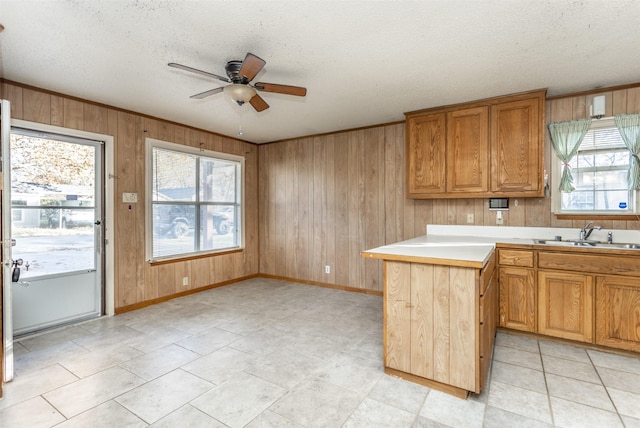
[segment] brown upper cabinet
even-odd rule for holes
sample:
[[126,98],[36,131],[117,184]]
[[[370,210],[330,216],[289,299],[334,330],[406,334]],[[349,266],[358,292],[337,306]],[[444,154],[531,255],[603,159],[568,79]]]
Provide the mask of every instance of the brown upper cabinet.
[[406,113],[407,197],[418,199],[445,198],[523,197],[543,197],[544,110],[546,89]]

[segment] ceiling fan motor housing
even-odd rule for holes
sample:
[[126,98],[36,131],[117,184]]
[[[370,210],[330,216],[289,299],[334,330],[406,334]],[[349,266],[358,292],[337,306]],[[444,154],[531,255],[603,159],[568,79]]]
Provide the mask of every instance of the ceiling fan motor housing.
[[238,84],[248,84],[248,79],[244,76],[240,76],[239,73],[242,66],[243,61],[239,60],[232,60],[228,61],[225,67],[226,73],[229,78],[233,83]]

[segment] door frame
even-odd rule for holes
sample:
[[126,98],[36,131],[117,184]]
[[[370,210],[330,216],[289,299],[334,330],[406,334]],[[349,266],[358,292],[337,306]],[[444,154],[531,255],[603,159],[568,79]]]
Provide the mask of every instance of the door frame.
[[[10,120],[11,127],[23,128],[41,132],[66,135],[104,142],[103,198],[104,202],[103,234],[102,239],[104,243],[104,262],[103,266],[104,290],[104,314],[110,316],[115,314],[115,271],[114,236],[115,224],[114,220],[115,212],[115,186],[114,161],[115,157],[114,144],[115,136],[74,129],[15,119]],[[5,375],[4,380],[9,382],[13,377],[13,342],[11,296],[11,288],[3,285],[4,303],[2,310],[5,354],[4,359]],[[4,160],[3,182],[9,173],[6,169],[9,168],[9,159],[7,156]],[[10,210],[3,203],[3,230],[10,226],[5,224],[4,220]],[[10,197],[10,193],[3,189],[3,197],[6,201]],[[4,265],[3,275],[6,279],[8,270]]]

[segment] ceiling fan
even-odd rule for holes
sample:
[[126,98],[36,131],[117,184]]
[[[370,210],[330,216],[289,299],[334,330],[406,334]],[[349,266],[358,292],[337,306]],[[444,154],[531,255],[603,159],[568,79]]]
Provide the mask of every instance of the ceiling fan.
[[252,85],[250,83],[262,69],[266,63],[264,60],[251,53],[247,53],[243,61],[237,60],[228,61],[225,68],[228,78],[187,66],[175,63],[168,63],[169,66],[213,78],[232,84],[216,88],[191,96],[192,99],[201,99],[224,91],[232,99],[239,105],[249,102],[253,106],[256,111],[260,112],[270,107],[256,91],[260,91],[278,93],[297,96],[306,96],[306,88],[295,86],[258,82]]

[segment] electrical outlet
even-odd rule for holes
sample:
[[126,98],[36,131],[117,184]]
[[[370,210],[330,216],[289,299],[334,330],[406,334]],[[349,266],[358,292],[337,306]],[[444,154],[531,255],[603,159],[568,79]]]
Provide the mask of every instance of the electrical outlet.
[[185,276],[184,278],[183,276],[182,284],[183,286],[187,286],[189,283],[189,278]]
[[502,225],[503,223],[503,218],[502,211],[497,211],[496,214],[496,224],[498,225]]
[[325,268],[325,272],[326,274],[330,274],[331,273],[331,269],[329,265],[326,265]]
[[468,213],[467,216],[467,223],[472,224],[474,223],[474,214],[472,213]]

